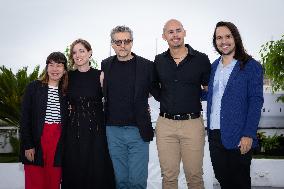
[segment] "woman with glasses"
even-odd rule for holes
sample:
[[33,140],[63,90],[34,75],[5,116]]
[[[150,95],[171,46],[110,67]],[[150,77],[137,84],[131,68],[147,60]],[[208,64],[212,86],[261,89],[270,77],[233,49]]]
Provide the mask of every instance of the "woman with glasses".
[[114,174],[108,150],[105,130],[102,97],[102,91],[99,78],[100,78],[100,71],[91,67],[90,64],[90,59],[92,55],[92,49],[90,44],[86,40],[78,39],[71,44],[70,53],[70,58],[72,65],[75,69],[69,72],[69,82],[67,94],[68,96],[68,105],[69,109],[68,124],[64,131],[64,147],[63,168],[62,189],[110,189],[115,188],[114,181]]

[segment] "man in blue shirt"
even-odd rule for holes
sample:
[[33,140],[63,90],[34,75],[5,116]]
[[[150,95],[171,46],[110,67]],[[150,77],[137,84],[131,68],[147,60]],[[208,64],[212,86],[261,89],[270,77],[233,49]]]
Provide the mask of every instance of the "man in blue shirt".
[[221,56],[212,63],[210,80],[208,85],[207,106],[207,126],[209,135],[209,146],[212,163],[215,175],[220,184],[222,189],[246,189],[251,188],[250,167],[252,156],[252,148],[257,145],[257,140],[256,135],[263,103],[263,71],[261,65],[249,55],[245,52],[239,32],[237,28],[233,23],[227,22],[218,22],[215,29],[213,37],[213,44],[216,50]]

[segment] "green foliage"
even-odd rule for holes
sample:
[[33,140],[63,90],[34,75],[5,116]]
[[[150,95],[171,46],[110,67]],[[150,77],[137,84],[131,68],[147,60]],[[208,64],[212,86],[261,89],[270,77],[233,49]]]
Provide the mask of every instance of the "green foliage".
[[64,52],[65,55],[67,59],[68,70],[71,70],[72,69],[70,55],[70,46],[67,46]]
[[17,126],[18,126],[19,128],[21,99],[27,85],[29,83],[34,80],[38,78],[39,70],[39,66],[36,66],[32,73],[28,75],[27,71],[27,67],[17,70],[19,71],[15,74],[13,73],[11,69],[6,68],[5,66],[1,66],[0,69],[0,121],[8,125]]
[[270,151],[274,149],[276,149],[280,147],[279,136],[275,135],[271,136],[268,136],[265,138],[264,139],[261,144],[261,145],[264,149],[264,151]]
[[261,148],[260,147],[260,152],[269,153],[276,150],[276,151],[278,150],[280,152],[282,150],[283,146],[282,142],[284,139],[283,135],[278,135],[274,134],[273,136],[267,136],[266,137],[265,132],[258,132],[257,135],[257,139],[258,137],[259,144]]
[[10,136],[10,143],[12,147],[13,151],[13,153],[18,155],[20,151],[20,143],[19,138],[14,136]]
[[[272,88],[274,92],[280,90],[284,90],[284,36],[283,34],[282,38],[276,41],[270,41],[261,46],[262,49],[260,50],[261,60],[264,66],[265,70],[265,74],[268,78],[272,80]],[[276,100],[280,101],[284,102],[284,97],[283,95]]]
[[265,132],[257,132],[257,139],[258,139],[261,144],[263,140],[265,140],[266,137]]
[[[70,46],[67,46],[64,52],[65,55],[67,59],[68,70],[70,70],[74,69],[71,64],[70,53]],[[98,63],[93,59],[95,58],[92,58],[90,59],[91,67],[96,68],[98,68]]]
[[19,156],[13,153],[0,153],[0,163],[14,163],[19,162]]

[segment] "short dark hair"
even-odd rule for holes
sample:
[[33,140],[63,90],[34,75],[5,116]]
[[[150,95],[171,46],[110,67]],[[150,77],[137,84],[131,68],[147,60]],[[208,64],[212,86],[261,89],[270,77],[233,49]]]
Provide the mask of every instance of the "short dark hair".
[[53,52],[47,57],[46,62],[46,64],[52,63],[50,62],[53,61],[57,63],[62,63],[67,71],[67,60],[64,54],[60,52]]
[[111,41],[112,43],[114,39],[114,34],[122,32],[128,32],[130,35],[131,40],[133,40],[133,32],[129,27],[122,25],[124,26],[117,26],[111,30],[111,35],[110,33]]
[[232,23],[230,22],[221,21],[216,24],[216,25],[213,36],[213,45],[215,49],[220,55],[222,54],[217,47],[216,42],[216,29],[219,27],[227,27],[230,31],[231,32],[234,39],[236,48],[235,51],[234,58],[237,60],[241,61],[241,69],[244,68],[245,65],[248,60],[251,59],[251,56],[247,54],[244,48],[242,41],[241,36],[239,32],[237,27]]
[[67,60],[64,54],[60,52],[53,52],[47,57],[46,62],[46,66],[44,72],[44,73],[40,79],[39,80],[44,84],[48,84],[49,80],[49,77],[47,71],[48,64],[52,62],[50,61],[53,61],[57,63],[61,63],[65,65],[64,66],[65,72],[60,80],[59,85],[61,91],[63,95],[66,95],[67,91],[68,81],[67,64]]

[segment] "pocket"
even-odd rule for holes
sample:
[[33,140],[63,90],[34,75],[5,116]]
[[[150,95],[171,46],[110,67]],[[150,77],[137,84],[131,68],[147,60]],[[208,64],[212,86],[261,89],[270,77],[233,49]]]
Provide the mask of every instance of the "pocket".
[[198,125],[200,128],[200,132],[202,137],[205,137],[205,132],[204,121],[202,117],[200,115],[200,117],[196,119],[198,119],[197,122],[198,120]]
[[157,133],[157,130],[159,130],[161,119],[162,119],[161,116],[158,116],[158,118],[156,122],[155,130]]
[[201,114],[199,118],[202,126],[204,127],[204,122],[202,114]]

